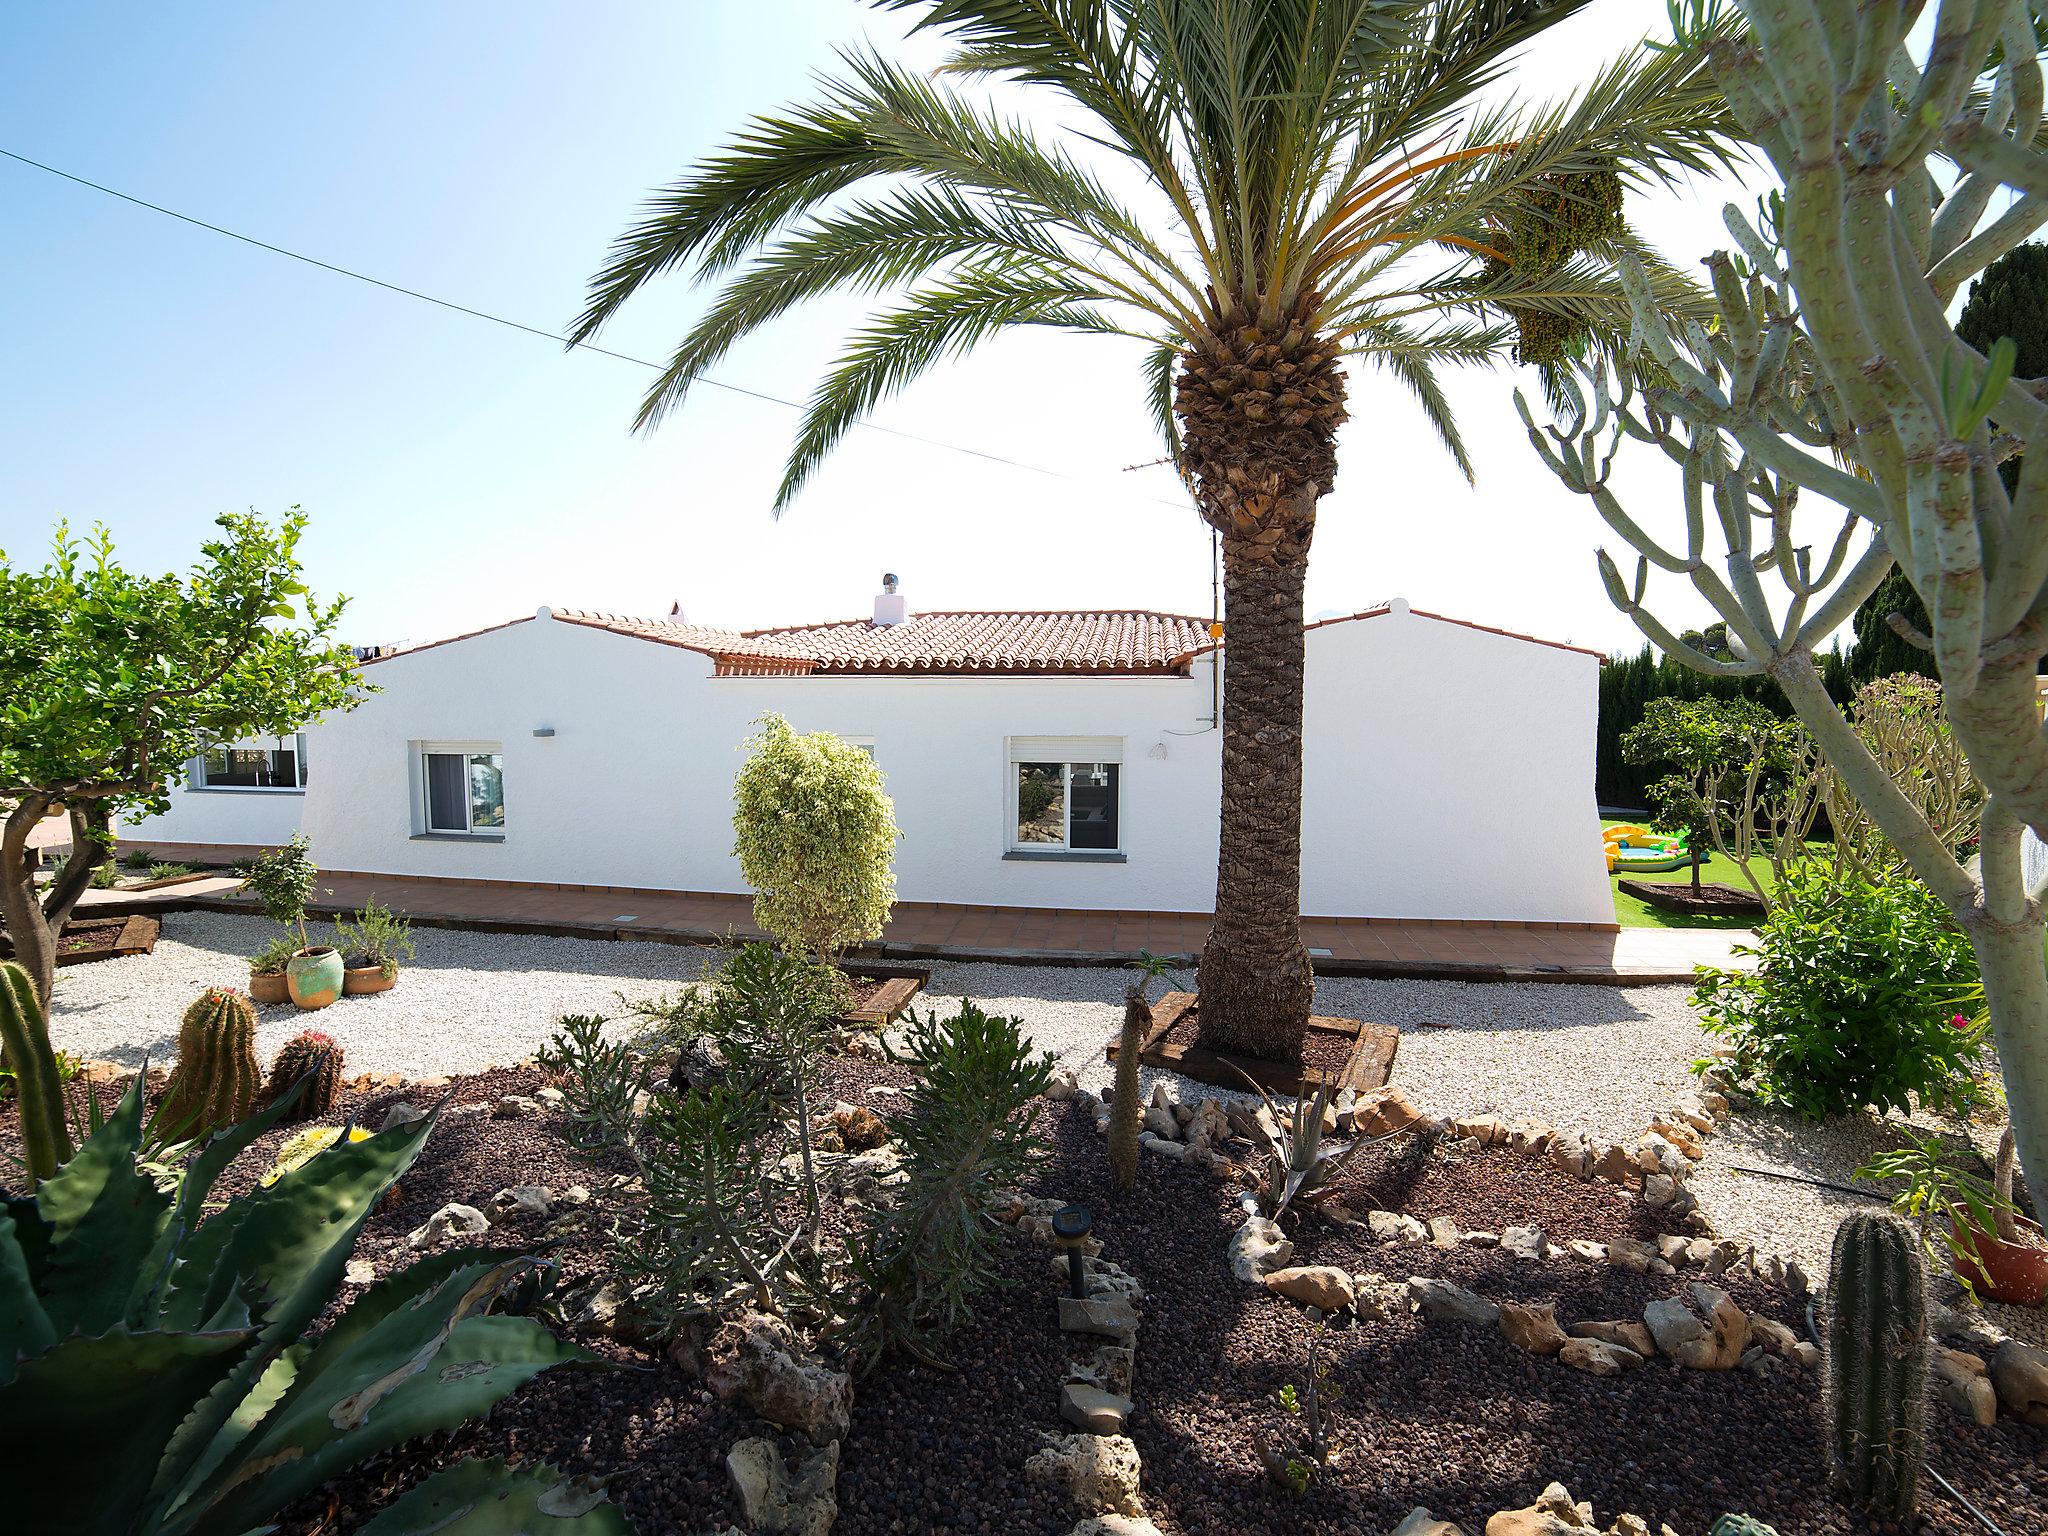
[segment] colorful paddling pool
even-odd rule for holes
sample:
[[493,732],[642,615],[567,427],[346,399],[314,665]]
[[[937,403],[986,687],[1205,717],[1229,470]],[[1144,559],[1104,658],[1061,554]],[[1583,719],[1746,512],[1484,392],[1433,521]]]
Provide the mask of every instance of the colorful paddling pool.
[[1610,873],[1657,872],[1687,867],[1692,863],[1692,856],[1683,837],[1657,833],[1646,827],[1631,825],[1615,825],[1603,829],[1603,841],[1607,867]]

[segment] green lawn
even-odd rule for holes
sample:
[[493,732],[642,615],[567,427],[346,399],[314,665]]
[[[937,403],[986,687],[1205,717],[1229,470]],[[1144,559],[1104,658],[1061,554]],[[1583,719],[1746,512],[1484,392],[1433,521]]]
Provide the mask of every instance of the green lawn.
[[[1761,919],[1693,916],[1663,911],[1619,890],[1618,877],[1610,876],[1617,921],[1624,927],[1670,927],[1753,928]],[[1701,881],[1745,888],[1745,883],[1734,863],[1715,854],[1710,856],[1700,871]],[[1693,876],[1689,866],[1669,871],[1639,873],[1628,877],[1648,882],[1689,884]],[[1767,893],[1774,888],[1773,872],[1767,857],[1753,856],[1750,864]],[[1645,821],[1629,823],[1617,818],[1603,819],[1602,826],[1625,824],[1651,825]]]

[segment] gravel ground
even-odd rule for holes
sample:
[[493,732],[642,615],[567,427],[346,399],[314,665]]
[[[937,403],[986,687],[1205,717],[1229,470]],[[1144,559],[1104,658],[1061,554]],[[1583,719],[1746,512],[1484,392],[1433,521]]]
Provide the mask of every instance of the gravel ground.
[[[1636,988],[1324,978],[1318,985],[1318,1011],[1393,1023],[1403,1031],[1395,1078],[1421,1103],[1449,1112],[1545,1121],[1618,1139],[1633,1136],[1691,1082],[1688,1067],[1709,1045],[1678,986]],[[646,996],[697,978],[713,952],[701,948],[421,928],[414,933],[420,952],[391,993],[340,1000],[316,1021],[343,1042],[352,1072],[459,1073],[519,1060],[535,1049],[562,1012],[619,1013],[617,995]],[[1736,1173],[1737,1164],[1839,1182],[1898,1138],[1897,1124],[1855,1120],[1812,1126],[1766,1111],[1731,1118],[1711,1147],[1694,1187],[1716,1228],[1824,1273],[1834,1223],[1860,1201],[1803,1184]],[[58,1046],[82,1055],[170,1064],[181,1009],[204,986],[245,983],[243,960],[275,931],[254,916],[190,912],[168,915],[156,953],[61,971],[53,1033]],[[1102,1048],[1119,1026],[1127,970],[988,964],[939,964],[918,1006],[943,1008],[960,997],[1025,1018],[1035,1042],[1092,1088],[1111,1080]],[[259,1054],[265,1057],[307,1022],[289,1003],[259,1009]],[[2048,1335],[2048,1318],[1996,1308],[2007,1330],[2035,1339]],[[1187,1093],[1217,1093],[1147,1069],[1144,1088],[1162,1075]]]

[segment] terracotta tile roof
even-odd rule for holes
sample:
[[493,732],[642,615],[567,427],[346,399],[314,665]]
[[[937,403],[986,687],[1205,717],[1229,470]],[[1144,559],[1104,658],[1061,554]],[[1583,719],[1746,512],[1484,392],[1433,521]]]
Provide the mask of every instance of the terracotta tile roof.
[[[1485,625],[1424,610],[1409,608],[1403,607],[1410,615],[1519,641],[1591,656],[1603,662],[1607,659],[1604,653],[1593,649]],[[1304,626],[1307,630],[1384,616],[1394,610],[1391,603],[1383,602],[1361,611],[1311,621]],[[1174,660],[1184,666],[1195,657],[1216,648],[1217,643],[1205,638],[1199,646]]]
[[[556,620],[698,652],[714,659],[717,675],[1078,675],[1123,676],[1172,675],[1183,673],[1194,658],[1217,649],[1204,618],[1142,610],[963,611],[915,614],[903,624],[882,627],[864,619],[746,631],[559,608],[549,613]],[[1418,610],[1413,615],[1518,640],[1598,656],[1598,652]],[[1310,622],[1308,629],[1382,616],[1393,610],[1383,604],[1356,613]],[[492,631],[485,629],[392,653],[402,655]]]
[[1191,648],[1207,641],[1207,621],[1196,617],[1139,610],[1018,612],[984,611],[919,613],[900,625],[881,626],[862,620],[746,632],[748,640],[779,646],[812,660],[814,673],[842,675],[879,673],[1036,675],[1045,674],[1147,675],[1180,672]]

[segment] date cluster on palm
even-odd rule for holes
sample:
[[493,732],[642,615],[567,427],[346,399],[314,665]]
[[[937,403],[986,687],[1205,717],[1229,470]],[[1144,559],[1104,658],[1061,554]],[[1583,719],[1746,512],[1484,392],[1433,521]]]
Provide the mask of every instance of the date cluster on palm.
[[1225,324],[1181,355],[1174,406],[1180,422],[1185,466],[1194,479],[1202,513],[1227,536],[1283,556],[1282,543],[1301,538],[1312,527],[1315,503],[1333,487],[1336,464],[1334,435],[1347,416],[1344,379],[1336,341],[1316,335],[1301,319],[1290,318],[1273,327]]
[[[1576,255],[1619,236],[1624,230],[1624,188],[1616,170],[1600,170],[1543,177],[1534,193],[1519,206],[1495,235],[1507,259],[1488,258],[1478,280],[1484,288],[1511,271],[1518,283],[1528,284],[1560,269]],[[1499,305],[1517,325],[1517,360],[1528,365],[1554,365],[1573,355],[1587,333],[1584,324],[1544,308],[1503,302]]]

